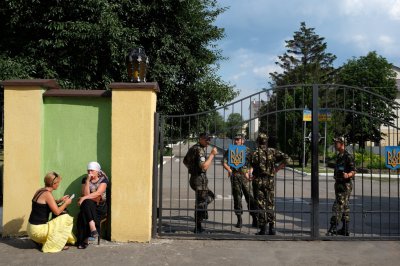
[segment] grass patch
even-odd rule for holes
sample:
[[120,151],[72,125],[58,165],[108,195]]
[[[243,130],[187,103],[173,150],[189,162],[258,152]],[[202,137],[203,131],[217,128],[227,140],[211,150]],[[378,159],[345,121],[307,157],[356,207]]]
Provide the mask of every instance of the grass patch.
[[[294,169],[299,171],[303,171],[309,173],[311,173],[311,166],[304,167],[296,166],[295,165]],[[330,168],[319,167],[319,173],[326,173],[326,172],[330,173],[334,173],[334,170]]]

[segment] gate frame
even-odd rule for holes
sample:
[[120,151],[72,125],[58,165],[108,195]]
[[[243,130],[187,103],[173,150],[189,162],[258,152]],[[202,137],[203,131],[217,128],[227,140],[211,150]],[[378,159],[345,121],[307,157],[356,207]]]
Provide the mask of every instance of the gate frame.
[[[337,236],[331,237],[325,236],[321,236],[319,232],[320,228],[319,218],[320,214],[319,207],[320,203],[319,192],[319,158],[318,160],[319,124],[318,118],[319,110],[319,94],[321,86],[332,86],[336,88],[351,89],[366,93],[370,96],[376,96],[383,100],[392,101],[399,108],[399,103],[373,92],[366,90],[366,88],[336,84],[294,84],[292,85],[273,87],[269,89],[264,89],[261,91],[228,104],[209,111],[205,111],[194,114],[183,115],[186,116],[196,116],[221,109],[237,103],[267,91],[273,91],[280,88],[288,88],[300,86],[312,87],[312,121],[311,144],[311,200],[312,200],[310,212],[311,219],[310,232],[310,237],[286,237],[274,238],[276,237],[265,238],[258,236],[239,237],[232,235],[223,235],[223,237],[215,235],[192,235],[195,239],[244,239],[273,240],[283,239],[298,240],[296,239],[305,240],[396,240],[400,239],[400,235],[396,236],[383,236],[371,237],[357,236],[347,237]],[[164,136],[163,131],[166,117],[180,117],[180,115],[175,115],[169,116],[155,113],[155,144],[154,151],[156,155],[158,150],[160,151],[158,161],[157,156],[153,156],[155,165],[153,175],[153,186],[158,185],[153,188],[153,231],[152,237],[162,237],[162,219],[158,219],[162,214],[162,204],[163,168]],[[328,109],[359,114],[372,118],[370,114],[366,112],[361,112],[344,108],[330,107]],[[391,125],[391,127],[399,131],[399,125]],[[285,109],[285,111],[296,111],[298,108],[292,109]],[[167,238],[174,238],[174,236],[168,235]],[[251,119],[242,121],[247,123]],[[158,208],[155,202],[158,200]],[[180,210],[189,210],[184,208]],[[185,235],[185,238],[189,237]]]

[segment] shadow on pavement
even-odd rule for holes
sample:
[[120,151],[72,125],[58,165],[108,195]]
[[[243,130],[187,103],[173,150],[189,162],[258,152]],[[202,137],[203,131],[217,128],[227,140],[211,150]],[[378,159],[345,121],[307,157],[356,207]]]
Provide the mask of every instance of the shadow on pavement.
[[15,248],[22,249],[34,249],[39,250],[39,246],[30,239],[28,238],[0,238],[0,243],[2,243],[11,246]]

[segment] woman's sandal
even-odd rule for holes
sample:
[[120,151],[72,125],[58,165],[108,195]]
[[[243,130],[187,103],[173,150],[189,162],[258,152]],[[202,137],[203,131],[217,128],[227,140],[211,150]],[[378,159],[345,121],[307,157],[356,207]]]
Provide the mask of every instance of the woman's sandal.
[[69,248],[69,246],[64,246],[62,250],[63,251],[70,249]]
[[97,230],[93,230],[92,232],[91,230],[91,237],[92,237],[96,239],[98,237],[98,233]]
[[77,248],[80,249],[86,249],[87,248],[89,244],[88,243],[84,243],[80,245],[79,244]]

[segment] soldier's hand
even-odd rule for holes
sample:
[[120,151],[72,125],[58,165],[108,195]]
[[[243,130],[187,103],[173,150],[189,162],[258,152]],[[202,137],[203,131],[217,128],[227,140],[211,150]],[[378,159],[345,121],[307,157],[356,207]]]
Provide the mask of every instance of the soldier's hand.
[[215,155],[218,154],[218,151],[216,147],[215,147],[211,150],[211,154]]
[[228,170],[226,177],[226,180],[229,180],[231,176],[231,174]]
[[249,182],[251,180],[248,172],[246,174],[245,172],[245,177]]

